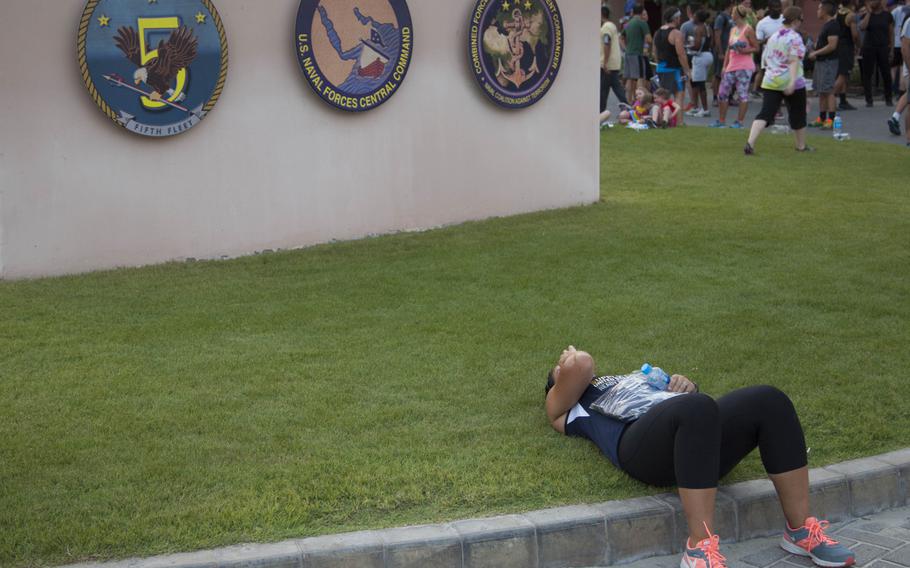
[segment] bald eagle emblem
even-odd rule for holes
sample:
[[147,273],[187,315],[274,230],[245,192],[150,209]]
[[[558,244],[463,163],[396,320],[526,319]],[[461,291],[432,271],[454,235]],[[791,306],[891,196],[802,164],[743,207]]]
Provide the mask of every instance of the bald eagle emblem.
[[[196,57],[198,49],[198,40],[191,29],[184,25],[173,31],[167,41],[159,41],[156,57],[143,66],[140,55],[141,49],[139,36],[135,28],[124,26],[119,28],[114,40],[116,45],[137,68],[133,76],[135,85],[146,83],[152,90],[148,98],[156,102],[174,95],[173,84],[180,70],[189,67]],[[185,98],[185,94],[181,93],[177,99],[178,103]]]

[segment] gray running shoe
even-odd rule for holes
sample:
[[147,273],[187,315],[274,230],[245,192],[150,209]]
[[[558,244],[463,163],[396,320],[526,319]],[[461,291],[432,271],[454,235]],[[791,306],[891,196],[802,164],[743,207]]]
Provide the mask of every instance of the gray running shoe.
[[780,545],[785,551],[801,556],[810,557],[815,564],[822,567],[831,568],[849,567],[855,565],[855,554],[849,549],[826,535],[824,531],[830,524],[826,521],[820,521],[814,517],[809,517],[806,521],[804,526],[797,529],[786,528]]

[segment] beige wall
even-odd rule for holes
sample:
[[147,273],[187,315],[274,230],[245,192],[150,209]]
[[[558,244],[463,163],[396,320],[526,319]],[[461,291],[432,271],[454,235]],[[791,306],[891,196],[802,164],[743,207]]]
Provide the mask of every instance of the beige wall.
[[311,92],[297,66],[292,44],[297,0],[216,0],[230,41],[230,72],[222,99],[203,123],[183,135],[163,140],[144,139],[120,129],[103,116],[85,92],[75,61],[76,28],[85,0],[0,0],[0,273],[3,278],[52,275],[194,257],[209,258],[247,254],[263,249],[288,248],[403,229],[425,228],[462,221],[596,201],[599,195],[597,108],[599,0],[563,0],[559,3],[565,22],[565,56],[560,74],[549,94],[538,104],[524,111],[501,111],[483,98],[468,71],[466,29],[473,0],[410,0],[415,42],[412,67],[403,86],[389,102],[367,114],[349,115],[328,107]]

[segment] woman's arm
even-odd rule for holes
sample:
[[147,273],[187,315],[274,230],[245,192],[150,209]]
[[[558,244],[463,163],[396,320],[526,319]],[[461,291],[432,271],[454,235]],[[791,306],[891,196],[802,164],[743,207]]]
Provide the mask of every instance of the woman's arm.
[[594,360],[589,354],[583,351],[577,351],[574,346],[569,346],[561,355],[558,363],[552,372],[555,383],[547,395],[545,405],[547,417],[555,429],[564,432],[564,416],[578,401],[592,380],[594,373]]

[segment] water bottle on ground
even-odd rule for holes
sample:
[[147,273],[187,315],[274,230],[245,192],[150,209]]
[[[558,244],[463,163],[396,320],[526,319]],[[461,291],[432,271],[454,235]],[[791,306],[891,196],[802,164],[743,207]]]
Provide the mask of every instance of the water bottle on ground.
[[849,140],[849,134],[843,131],[843,124],[842,119],[839,113],[834,116],[833,122],[833,136],[835,140],[840,141]]
[[656,368],[647,363],[646,363],[641,367],[641,371],[650,386],[658,390],[665,390],[668,388],[670,381],[670,376],[658,367]]

